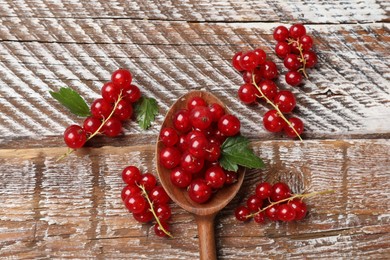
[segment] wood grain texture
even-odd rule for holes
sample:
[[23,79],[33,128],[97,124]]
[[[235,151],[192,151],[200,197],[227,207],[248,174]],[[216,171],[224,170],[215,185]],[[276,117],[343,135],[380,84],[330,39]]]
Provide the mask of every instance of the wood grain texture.
[[[243,81],[230,64],[231,57],[236,51],[262,47],[277,64],[281,73],[285,73],[282,63],[273,53],[272,29],[278,24],[255,23],[251,24],[192,24],[184,22],[144,21],[98,19],[1,18],[1,36],[0,105],[0,133],[4,141],[3,146],[18,138],[39,139],[61,134],[66,125],[82,121],[72,116],[49,96],[48,91],[64,86],[70,86],[78,91],[91,103],[98,95],[102,84],[110,78],[110,73],[118,67],[128,67],[134,75],[135,83],[139,85],[145,95],[157,98],[163,115],[174,100],[191,89],[203,89],[211,91],[227,104],[242,120],[244,134],[256,138],[279,138],[264,131],[261,124],[261,118],[268,108],[263,104],[249,107],[237,101],[236,91]],[[294,114],[303,119],[306,125],[305,138],[338,138],[354,136],[378,135],[389,136],[390,126],[387,121],[390,116],[389,62],[388,53],[390,35],[388,23],[383,24],[308,26],[310,34],[314,36],[320,64],[310,72],[310,79],[301,87],[292,89],[299,102]],[[125,124],[125,134],[138,134],[142,131],[135,123]],[[159,116],[155,124],[146,134],[155,135],[163,117]],[[289,88],[281,76],[277,82],[281,88]]]
[[[326,140],[322,141],[307,141],[303,143],[288,141],[265,141],[252,143],[255,152],[265,160],[267,167],[260,171],[248,171],[243,186],[237,197],[216,217],[216,239],[219,259],[300,258],[360,258],[381,259],[390,253],[390,232],[389,203],[387,199],[390,194],[390,140],[374,140],[341,141]],[[173,204],[172,231],[175,239],[162,239],[155,236],[151,225],[137,223],[125,209],[120,198],[120,192],[123,186],[120,173],[125,166],[131,164],[139,165],[143,171],[155,172],[154,146],[147,145],[135,147],[119,147],[85,148],[60,163],[54,162],[63,152],[63,148],[0,150],[1,177],[0,192],[0,256],[23,258],[82,258],[183,259],[194,259],[198,257],[196,225],[192,216]],[[273,182],[283,180],[290,184],[294,192],[334,189],[335,194],[308,199],[309,215],[305,220],[295,223],[267,223],[261,226],[253,222],[238,223],[233,216],[234,208],[243,203],[258,182],[265,180]],[[330,160],[324,154],[331,156]]]

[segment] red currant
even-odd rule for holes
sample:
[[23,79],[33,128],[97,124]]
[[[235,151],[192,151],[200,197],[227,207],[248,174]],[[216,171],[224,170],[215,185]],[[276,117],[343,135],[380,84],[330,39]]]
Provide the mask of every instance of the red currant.
[[294,220],[296,216],[295,210],[290,206],[292,205],[287,204],[283,204],[278,207],[277,214],[278,220],[282,221],[286,221],[288,222]]
[[279,26],[275,28],[273,33],[273,37],[276,41],[281,42],[282,42],[286,41],[289,35],[289,30],[284,26]]
[[290,85],[292,86],[296,86],[300,84],[301,83],[303,78],[301,73],[297,71],[290,71],[286,73],[285,78],[286,82]]
[[193,127],[203,130],[206,129],[211,126],[212,120],[212,115],[208,108],[203,106],[200,106],[193,108],[190,114],[190,120]]
[[265,95],[268,99],[273,100],[276,95],[277,91],[277,87],[275,83],[273,81],[269,80],[264,80],[260,82],[258,86],[261,90],[264,96]]
[[141,173],[139,169],[137,167],[133,166],[127,166],[122,172],[122,180],[129,185],[137,185],[141,178]]
[[171,169],[179,165],[180,163],[181,154],[179,150],[177,148],[173,147],[165,147],[161,149],[159,156],[160,162],[162,166],[168,169]]
[[225,114],[225,110],[224,109],[220,104],[217,103],[213,103],[209,105],[209,109],[211,113],[212,117],[212,121],[214,122],[218,122],[219,119]]
[[261,224],[265,222],[265,217],[266,217],[264,212],[261,212],[257,214],[254,216],[254,221],[259,224]]
[[250,71],[254,69],[258,66],[259,62],[259,59],[255,52],[251,51],[249,51],[241,56],[240,63],[241,67],[245,70]]
[[83,147],[85,143],[87,140],[86,131],[81,127],[77,125],[72,125],[68,127],[67,127],[64,133],[64,140],[66,144],[69,148],[76,149]]
[[240,129],[240,123],[239,119],[236,116],[229,114],[222,116],[218,122],[218,128],[221,133],[226,136],[233,136],[239,133]]
[[259,83],[261,81],[262,77],[262,70],[258,67],[253,70],[249,71],[244,71],[242,75],[245,83],[253,83],[253,76],[255,77],[254,79],[255,83]]
[[147,223],[153,220],[153,215],[151,211],[147,208],[146,210],[140,213],[133,213],[133,218],[139,222],[143,223]]
[[141,180],[140,178],[139,185],[140,185],[144,186],[145,190],[149,191],[153,189],[156,185],[157,181],[155,176],[153,174],[149,173],[145,173],[141,175]]
[[142,212],[146,210],[144,209],[147,209],[148,205],[147,201],[145,199],[142,195],[138,194],[133,194],[135,195],[128,196],[124,202],[127,209],[133,213],[135,213],[137,214]]
[[289,113],[295,108],[296,104],[295,96],[294,95],[291,91],[286,90],[282,90],[280,91],[279,91],[274,99],[274,103],[279,109],[282,113]]
[[206,181],[202,179],[197,179],[192,181],[188,189],[188,194],[191,200],[198,203],[203,203],[207,202],[210,198],[212,194],[212,192],[211,187],[207,185]]
[[186,171],[192,174],[193,174],[197,173],[201,171],[204,165],[204,159],[194,157],[187,151],[185,152],[184,152],[181,158],[181,167]]
[[187,103],[187,109],[190,111],[196,107],[199,106],[207,106],[207,104],[203,98],[198,96],[196,96],[191,98],[190,98]]
[[237,70],[240,71],[242,71],[245,70],[241,67],[240,62],[242,56],[242,52],[238,52],[233,56],[232,63],[233,67]]
[[246,104],[250,104],[255,102],[257,98],[257,95],[259,95],[259,92],[254,85],[246,83],[239,88],[238,92],[238,96],[241,101]]
[[118,98],[120,94],[120,89],[111,82],[108,82],[104,84],[101,90],[101,94],[104,100],[105,100],[110,103],[115,103]]
[[102,98],[98,98],[100,99],[96,99],[92,104],[90,109],[93,116],[97,118],[104,118],[102,119],[108,118],[112,111],[112,105],[108,102]]
[[303,56],[306,61],[306,65],[305,63],[306,68],[310,68],[314,67],[317,63],[318,59],[316,54],[312,51],[308,50],[310,51],[305,51],[303,52]]
[[98,130],[102,123],[101,119],[91,116],[85,119],[83,123],[83,127],[86,133],[90,134],[94,134]]
[[133,113],[133,109],[132,105],[127,102],[127,101],[122,99],[122,100],[119,101],[115,109],[114,114],[115,117],[122,121],[129,119],[132,115]]
[[154,226],[154,228],[155,234],[160,237],[167,237],[167,234],[162,230],[164,229],[165,230],[169,232],[170,229],[168,224],[166,222],[162,221],[160,221],[161,226],[162,224],[163,229],[161,228],[158,224],[157,222]]
[[167,204],[170,200],[170,198],[162,186],[155,186],[148,194],[149,198],[153,203],[158,204]]
[[299,60],[299,56],[295,54],[288,54],[284,59],[284,66],[289,70],[295,71],[299,69],[301,66],[302,65],[300,61]]
[[212,188],[217,189],[221,188],[224,184],[226,180],[226,175],[223,169],[219,165],[215,165],[207,169],[207,170],[205,174],[205,179],[208,185]]
[[121,89],[131,84],[132,78],[131,72],[125,69],[119,69],[115,71],[114,71],[111,76],[111,81],[117,86]]
[[188,149],[187,135],[183,134],[179,136],[179,139],[177,145],[178,149],[182,152],[183,152]]
[[154,209],[156,214],[159,219],[159,220],[166,221],[171,217],[171,211],[170,207],[166,204],[159,204],[154,207]]
[[272,190],[272,185],[267,182],[263,182],[258,184],[255,189],[255,193],[258,198],[263,200],[267,199],[271,196]]
[[230,185],[236,183],[238,181],[238,177],[236,172],[232,171],[225,171],[226,177],[225,184]]
[[263,124],[266,130],[270,131],[271,132],[280,132],[284,127],[286,123],[285,122],[280,116],[278,112],[275,110],[270,110],[264,115],[263,120]]
[[299,24],[295,24],[291,26],[289,30],[289,36],[293,38],[294,39],[298,39],[302,36],[306,34],[306,30],[304,26],[305,25]]
[[206,152],[207,150],[207,153],[205,158],[207,161],[214,162],[218,160],[221,154],[220,143],[218,142],[212,142],[211,143],[212,139],[209,139],[210,144],[209,142]]
[[127,197],[137,194],[141,194],[141,190],[138,186],[134,185],[126,185],[122,190],[121,195],[122,201],[125,201]]
[[264,63],[266,60],[266,54],[264,50],[260,49],[255,49],[253,52],[255,53],[258,59],[258,63],[259,65],[264,64]]
[[290,55],[291,50],[290,45],[286,42],[278,42],[275,47],[275,52],[279,58],[285,58],[289,53]]
[[123,98],[129,102],[131,103],[135,103],[136,102],[140,99],[141,95],[140,89],[136,86],[131,84],[123,89]]
[[191,184],[192,178],[192,174],[187,172],[183,169],[180,167],[176,167],[178,168],[173,169],[170,174],[170,179],[173,185],[174,185],[180,188],[184,188]]
[[[188,132],[186,136],[186,141],[188,146],[189,146],[189,144],[193,138],[198,137],[202,138],[206,138],[203,132],[195,130],[191,130],[193,131]],[[188,149],[188,147],[186,148]]]
[[307,212],[307,207],[306,205],[302,200],[298,199],[293,199],[293,200],[288,202],[289,205],[294,209],[296,214],[295,219],[296,220],[300,220],[302,219],[306,216]]
[[188,110],[186,109],[181,109],[174,115],[173,122],[174,127],[179,131],[184,132],[188,132],[191,128],[190,114]]
[[265,214],[270,220],[274,221],[278,220],[277,212],[279,207],[279,204],[276,204],[270,207],[265,210]]
[[208,140],[204,137],[198,136],[189,140],[188,146],[188,150],[192,156],[199,158],[205,158],[207,154],[206,148],[208,147]]
[[302,134],[304,129],[304,125],[302,121],[299,118],[293,117],[289,119],[289,121],[291,124],[291,126],[287,125],[284,127],[284,131],[287,136],[291,138],[293,138],[297,137],[297,135],[293,129],[293,127],[300,136]]
[[263,204],[263,200],[258,197],[255,195],[251,195],[247,200],[247,207],[250,211],[255,212],[261,209],[261,208]]
[[121,133],[122,129],[122,125],[121,121],[117,118],[116,117],[112,117],[107,120],[106,121],[103,127],[103,132],[106,136],[113,137],[117,136]]
[[271,199],[272,201],[276,202],[290,197],[291,196],[291,192],[289,187],[287,184],[280,182],[279,183],[275,183],[272,188]]
[[159,136],[161,141],[162,141],[165,146],[169,147],[173,146],[179,142],[179,137],[176,131],[171,127],[166,127],[162,129]]
[[311,49],[313,45],[313,41],[311,37],[307,35],[304,35],[299,38],[299,42],[302,46],[302,49],[305,51],[307,51]]
[[277,67],[275,63],[271,61],[267,60],[269,61],[265,61],[265,62],[261,67],[262,74],[265,79],[273,79],[277,77],[278,73]]
[[244,206],[240,206],[236,208],[235,212],[235,216],[237,220],[241,221],[245,221],[247,220],[249,215],[250,215],[250,213],[249,209]]

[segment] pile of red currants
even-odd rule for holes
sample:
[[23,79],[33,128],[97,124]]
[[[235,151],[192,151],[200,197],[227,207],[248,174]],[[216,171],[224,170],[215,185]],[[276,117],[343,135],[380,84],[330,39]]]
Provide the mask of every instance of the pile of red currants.
[[286,221],[286,222],[303,219],[306,215],[307,211],[307,207],[303,200],[303,198],[311,196],[311,194],[292,194],[288,185],[281,182],[272,185],[266,182],[256,185],[255,193],[248,198],[246,202],[246,206],[239,206],[235,211],[235,216],[238,221],[246,221],[253,217],[256,223],[264,223],[267,218],[273,221]]
[[157,236],[163,237],[167,236],[171,236],[169,232],[169,226],[167,222],[171,216],[171,210],[169,206],[170,199],[162,186],[157,185],[157,181],[154,175],[150,173],[141,174],[140,170],[135,166],[127,166],[122,172],[122,179],[127,185],[122,189],[121,196],[125,206],[133,215],[134,219],[142,223],[147,223],[155,219],[157,223],[154,226],[154,230]]
[[219,165],[218,160],[221,154],[221,145],[227,137],[236,136],[240,131],[240,122],[236,116],[225,113],[225,109],[218,103],[207,104],[203,97],[196,96],[189,99],[185,108],[181,109],[175,113],[172,119],[172,127],[168,126],[161,129],[158,142],[162,142],[163,146],[159,154],[159,163],[165,168],[170,170],[170,180],[176,187],[183,188],[187,188],[190,199],[197,203],[206,203],[211,197],[213,190],[219,189],[228,184],[234,183],[237,179],[237,174],[234,172],[226,171]]
[[112,137],[118,136],[122,130],[122,122],[130,118],[133,113],[133,105],[141,96],[140,90],[136,85],[131,84],[132,78],[130,71],[123,69],[118,69],[111,75],[111,81],[104,84],[101,90],[102,98],[95,99],[90,108],[91,115],[84,120],[82,127],[78,125],[72,125],[67,128],[64,133],[64,141],[69,148],[75,149],[83,147],[86,142],[98,133],[101,133],[107,136]]

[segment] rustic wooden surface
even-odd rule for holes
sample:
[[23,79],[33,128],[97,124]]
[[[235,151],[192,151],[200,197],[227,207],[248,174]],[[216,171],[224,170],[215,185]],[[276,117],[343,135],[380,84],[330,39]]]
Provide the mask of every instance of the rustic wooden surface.
[[[390,2],[383,0],[357,1],[243,1],[210,1],[198,0],[176,1],[112,1],[42,0],[21,1],[1,0],[0,8],[0,258],[67,258],[198,259],[198,238],[193,217],[173,204],[172,231],[176,239],[161,239],[156,237],[151,226],[138,224],[124,208],[119,195],[123,185],[120,176],[121,169],[130,164],[135,164],[145,171],[155,172],[154,141],[166,112],[175,99],[190,90],[201,89],[211,91],[242,119],[242,133],[250,138],[256,153],[265,159],[267,167],[260,171],[249,171],[239,194],[216,218],[216,236],[218,255],[221,259],[302,258],[386,259],[390,257],[390,47]],[[272,29],[281,24],[290,24],[303,21],[315,40],[315,48],[319,56],[319,65],[310,72],[310,78],[302,87],[291,89],[297,95],[298,107],[293,113],[304,120],[306,127],[303,143],[265,132],[261,125],[261,118],[267,108],[264,104],[248,107],[237,101],[236,92],[242,80],[229,63],[235,51],[262,47],[277,64],[280,71],[285,72],[281,63],[273,53]],[[97,138],[85,148],[58,163],[56,159],[66,151],[61,136],[65,127],[72,123],[80,123],[81,119],[71,115],[49,96],[49,90],[57,90],[63,86],[70,86],[81,93],[90,104],[98,95],[102,85],[118,67],[130,68],[143,93],[158,100],[161,113],[148,131],[143,131],[132,121],[124,126],[124,135],[116,139]],[[249,191],[261,180],[283,180],[289,183],[295,192],[335,189],[335,195],[312,198],[308,202],[311,211],[305,220],[297,223],[270,223],[260,226],[252,222],[238,223],[231,212],[250,195]],[[290,88],[279,78],[278,83],[281,88]]]

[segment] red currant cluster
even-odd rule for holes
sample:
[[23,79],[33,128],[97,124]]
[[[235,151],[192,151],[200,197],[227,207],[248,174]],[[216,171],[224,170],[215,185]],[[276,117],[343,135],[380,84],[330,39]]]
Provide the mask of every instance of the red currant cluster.
[[313,45],[313,41],[311,37],[306,34],[306,28],[301,24],[294,24],[288,29],[284,26],[280,26],[276,27],[273,33],[273,36],[277,43],[275,47],[275,51],[278,57],[284,59],[284,65],[289,71],[285,74],[285,79],[288,84],[292,86],[296,86],[300,84],[303,78],[302,74],[308,79],[306,69],[314,67],[317,62],[317,55],[311,49]]
[[303,131],[303,123],[299,118],[293,117],[287,119],[283,114],[292,112],[296,105],[296,100],[294,94],[288,90],[279,90],[276,84],[271,79],[276,78],[278,74],[276,66],[274,62],[266,60],[266,55],[264,51],[260,49],[243,53],[239,52],[234,55],[232,62],[234,68],[241,72],[245,83],[238,89],[238,96],[241,101],[247,104],[255,103],[258,99],[262,99],[269,103],[273,108],[266,113],[263,118],[263,124],[266,130],[273,132],[279,132],[283,130],[288,137],[294,138],[298,136],[299,138]]
[[118,136],[122,130],[122,122],[130,118],[133,113],[133,105],[141,96],[140,89],[136,86],[131,84],[132,78],[130,71],[123,69],[118,69],[111,75],[111,81],[104,84],[101,90],[102,98],[95,99],[90,108],[91,115],[84,120],[83,127],[76,125],[72,125],[67,128],[64,133],[64,141],[69,148],[75,149],[83,147],[86,142],[98,133],[102,133],[110,137]]
[[240,130],[240,121],[234,115],[226,114],[224,109],[219,103],[213,103],[208,105],[202,97],[196,96],[188,100],[187,104],[187,108],[177,111],[172,120],[172,127],[166,127],[162,129],[159,136],[159,141],[163,142],[163,147],[160,152],[159,157],[160,164],[167,169],[171,169],[170,178],[173,184],[180,188],[187,188],[189,196],[194,202],[200,203],[204,203],[208,201],[213,193],[213,189],[220,189],[226,184],[234,183],[237,179],[237,174],[234,172],[226,171],[219,165],[218,160],[221,154],[221,145],[227,137],[234,136],[238,134]]
[[122,172],[122,179],[127,185],[122,189],[121,196],[126,207],[133,215],[134,219],[142,223],[151,222],[154,218],[157,222],[154,226],[154,230],[157,236],[163,237],[167,236],[171,236],[167,222],[171,216],[171,210],[168,204],[170,201],[169,197],[162,186],[157,186],[157,181],[154,175],[150,173],[141,174],[140,170],[134,166],[127,166]]
[[286,221],[301,220],[306,216],[307,210],[306,204],[303,202],[303,198],[313,196],[313,193],[307,194],[292,194],[288,185],[280,182],[273,185],[266,182],[258,184],[255,190],[255,194],[252,195],[247,199],[246,206],[239,206],[235,211],[235,218],[240,221],[245,221],[253,217],[256,223],[264,223],[267,218],[273,221]]

